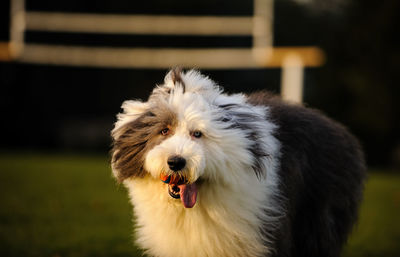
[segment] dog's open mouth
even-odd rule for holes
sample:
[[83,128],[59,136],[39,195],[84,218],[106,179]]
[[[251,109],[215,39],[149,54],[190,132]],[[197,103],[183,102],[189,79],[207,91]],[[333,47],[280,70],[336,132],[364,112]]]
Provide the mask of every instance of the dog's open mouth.
[[186,179],[182,177],[178,177],[177,175],[170,175],[166,176],[162,175],[161,179],[163,182],[168,184],[168,192],[171,197],[175,199],[181,199],[182,202],[185,208],[192,208],[195,204],[197,200],[197,193],[198,191],[196,183],[187,183]]
[[168,190],[169,194],[172,198],[179,199],[180,197],[180,188],[176,185],[170,185],[172,184],[168,185]]

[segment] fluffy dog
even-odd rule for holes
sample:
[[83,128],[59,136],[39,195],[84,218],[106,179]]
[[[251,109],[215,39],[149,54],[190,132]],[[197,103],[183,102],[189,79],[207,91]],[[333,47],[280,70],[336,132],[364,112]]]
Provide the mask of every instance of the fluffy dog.
[[112,168],[114,176],[128,188],[136,219],[136,241],[151,256],[181,257],[254,256],[338,256],[356,219],[358,206],[361,198],[365,170],[362,152],[356,139],[342,126],[327,118],[317,111],[286,103],[266,92],[261,92],[249,95],[239,94],[227,95],[210,79],[193,70],[186,72],[175,69],[167,74],[164,84],[156,87],[146,102],[129,100],[124,102],[113,131]]

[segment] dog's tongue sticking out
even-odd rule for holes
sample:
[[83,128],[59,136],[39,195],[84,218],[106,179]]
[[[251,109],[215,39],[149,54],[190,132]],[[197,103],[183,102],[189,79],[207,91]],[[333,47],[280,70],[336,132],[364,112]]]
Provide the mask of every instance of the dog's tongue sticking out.
[[197,188],[196,183],[191,183],[193,184],[184,184],[178,185],[178,186],[180,190],[180,198],[185,208],[191,208],[195,205],[197,198],[197,192],[198,192]]
[[[179,187],[179,196],[185,208],[192,208],[195,204],[197,199],[197,195],[198,191],[196,183],[188,184],[186,183],[185,179],[181,178],[178,176],[161,174],[160,177],[161,181],[174,187]],[[178,193],[176,193],[172,197],[177,198],[174,196],[178,194]]]

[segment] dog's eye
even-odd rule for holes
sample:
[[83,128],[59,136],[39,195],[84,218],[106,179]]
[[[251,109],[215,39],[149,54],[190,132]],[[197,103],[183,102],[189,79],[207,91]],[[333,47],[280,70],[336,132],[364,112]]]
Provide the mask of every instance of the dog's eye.
[[169,128],[165,128],[161,130],[160,134],[164,136],[168,135],[170,133],[170,129]]
[[191,133],[192,136],[196,138],[200,138],[202,136],[202,132],[198,131],[195,131]]

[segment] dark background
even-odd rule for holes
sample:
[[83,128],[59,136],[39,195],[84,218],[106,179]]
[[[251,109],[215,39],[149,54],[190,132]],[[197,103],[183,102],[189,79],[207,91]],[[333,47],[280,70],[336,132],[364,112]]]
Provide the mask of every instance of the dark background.
[[[319,109],[348,126],[360,139],[365,148],[369,166],[400,167],[400,91],[397,79],[400,71],[399,30],[400,0],[339,0],[301,1],[277,0],[274,5],[274,46],[319,46],[326,53],[326,63],[320,68],[307,69],[304,80],[304,101],[307,106]],[[135,98],[146,99],[154,84],[161,83],[167,70],[147,69],[116,69],[35,65],[15,62],[0,62],[0,105],[1,133],[0,150],[5,151],[48,151],[103,152],[109,150],[110,140],[109,133],[123,100]],[[252,15],[252,1],[166,1],[153,0],[145,1],[113,0],[83,1],[79,0],[61,1],[27,0],[26,10],[101,13],[204,15],[227,15],[244,16]],[[135,47],[251,47],[251,37],[189,37],[177,36],[109,35],[74,33],[54,33],[31,31],[26,33],[26,42],[72,45]],[[281,69],[247,69],[243,70],[202,70],[229,92],[249,92],[259,89],[266,89],[279,93]],[[0,1],[0,41],[8,41],[9,1]]]

